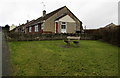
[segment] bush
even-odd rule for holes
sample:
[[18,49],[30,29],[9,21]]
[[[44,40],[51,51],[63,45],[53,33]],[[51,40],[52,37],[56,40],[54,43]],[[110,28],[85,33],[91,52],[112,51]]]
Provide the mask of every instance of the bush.
[[120,38],[119,36],[120,30],[120,26],[116,26],[114,27],[110,27],[97,29],[97,31],[92,33],[86,33],[91,35],[94,37],[92,39],[105,41],[106,42],[116,45],[120,46],[120,40],[119,42]]

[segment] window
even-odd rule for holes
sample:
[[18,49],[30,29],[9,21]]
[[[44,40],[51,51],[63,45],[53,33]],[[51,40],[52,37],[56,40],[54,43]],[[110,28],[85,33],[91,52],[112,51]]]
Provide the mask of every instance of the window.
[[66,29],[66,22],[62,22],[61,27],[61,29]]
[[66,29],[66,25],[61,25],[61,29]]
[[66,31],[67,28],[66,24],[68,24],[66,22],[62,22],[61,25],[61,32],[63,33],[67,33],[67,29]]
[[38,25],[35,25],[35,32],[38,32]]
[[32,32],[32,27],[29,27],[29,32]]

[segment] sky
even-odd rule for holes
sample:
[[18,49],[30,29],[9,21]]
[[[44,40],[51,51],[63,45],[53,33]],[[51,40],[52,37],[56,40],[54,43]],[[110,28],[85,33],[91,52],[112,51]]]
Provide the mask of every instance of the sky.
[[86,26],[87,29],[94,29],[98,28],[103,27],[111,23],[118,25],[118,4],[119,0],[0,0],[0,26],[5,26],[6,24],[11,25],[13,24],[17,26],[20,24],[26,23],[26,20],[31,20],[36,19],[42,16],[42,11],[45,9],[47,13],[49,13],[61,7],[66,6],[70,9],[79,20],[83,22],[83,29]]

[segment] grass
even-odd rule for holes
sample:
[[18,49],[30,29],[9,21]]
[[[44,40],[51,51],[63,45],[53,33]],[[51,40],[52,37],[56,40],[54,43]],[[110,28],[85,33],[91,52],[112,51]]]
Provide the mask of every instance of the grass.
[[15,76],[117,76],[118,72],[118,47],[108,44],[98,41],[85,40],[81,40],[80,43],[80,47],[76,47],[73,43],[69,48],[62,47],[66,44],[61,40],[57,40],[55,41],[29,41],[13,42],[9,42],[10,54],[12,66],[12,75]]

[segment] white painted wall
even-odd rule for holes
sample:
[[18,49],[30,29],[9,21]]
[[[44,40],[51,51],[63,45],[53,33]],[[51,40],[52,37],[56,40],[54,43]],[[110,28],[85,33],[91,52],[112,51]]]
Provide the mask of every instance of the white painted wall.
[[66,22],[76,22],[68,15],[65,16],[60,19],[59,20],[59,21]]
[[16,27],[13,23],[11,27],[10,25],[9,31],[13,30],[15,27],[16,29]]

